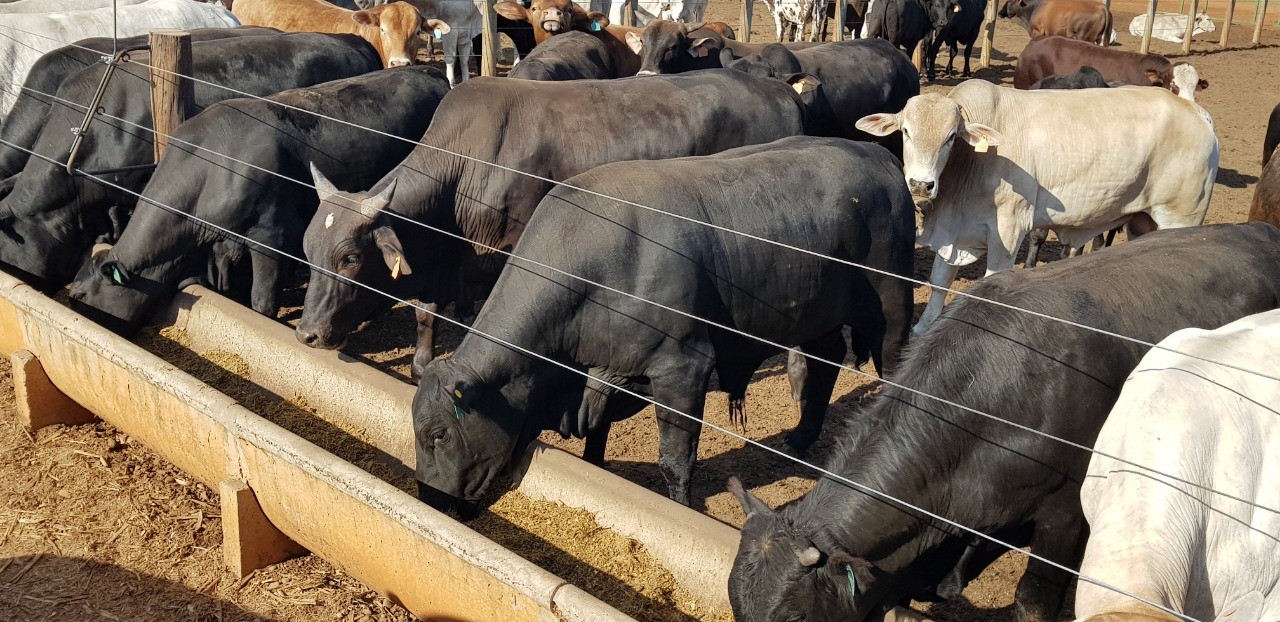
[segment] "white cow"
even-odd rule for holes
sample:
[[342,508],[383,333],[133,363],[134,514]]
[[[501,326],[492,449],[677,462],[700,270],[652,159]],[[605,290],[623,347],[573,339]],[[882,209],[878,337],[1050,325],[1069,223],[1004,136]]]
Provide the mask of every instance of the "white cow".
[[[946,95],[926,94],[910,98],[901,114],[874,114],[858,120],[856,128],[881,137],[901,129],[904,140],[904,176],[924,218],[917,242],[937,253],[930,283],[949,288],[959,267],[977,262],[984,250],[988,253],[987,274],[1013,268],[1015,255],[1025,236],[1035,228],[1050,228],[1067,246],[1078,247],[1099,234],[1126,223],[1139,214],[1158,229],[1201,225],[1208,207],[1219,163],[1219,148],[1209,115],[1202,108],[1165,90],[1146,87],[1103,89],[1021,91],[974,79],[962,83]],[[941,312],[946,292],[935,288],[915,332],[921,333]]]
[[[1160,349],[1152,349],[1129,377],[1095,444],[1098,450],[1165,474],[1161,475],[1099,455],[1093,457],[1080,495],[1091,533],[1080,572],[1201,621],[1272,622],[1280,619],[1280,411],[1280,381]],[[1272,375],[1280,374],[1280,310],[1242,318],[1217,330],[1183,329],[1159,344],[1182,353]],[[1076,591],[1075,612],[1079,620],[1118,622],[1179,622],[1177,618],[1115,592],[1081,581]]]
[[777,40],[782,41],[803,41],[806,27],[810,28],[808,41],[816,41],[827,10],[827,0],[764,0],[775,22]]
[[[0,3],[0,14],[9,13],[43,13],[77,11],[112,6],[112,0],[19,0],[9,3]],[[121,7],[140,3],[146,0],[116,0],[116,6]]]
[[[113,30],[112,6],[89,10],[41,14],[0,14],[0,67],[0,80],[5,88],[0,90],[0,119],[5,116],[16,100],[13,93],[24,81],[31,66],[46,52],[89,37],[111,37]],[[224,8],[191,0],[150,0],[144,3],[118,7],[118,35],[124,37],[145,34],[157,29],[186,29],[231,27],[239,25],[238,20]]]
[[[1157,39],[1177,43],[1182,43],[1186,31],[1187,19],[1186,14],[1168,13],[1157,13],[1154,18],[1154,27],[1151,35]],[[1197,14],[1194,25],[1193,36],[1209,32],[1213,32],[1216,28],[1211,18],[1206,14]],[[1140,14],[1131,21],[1129,30],[1132,35],[1142,37],[1146,30],[1147,14]]]

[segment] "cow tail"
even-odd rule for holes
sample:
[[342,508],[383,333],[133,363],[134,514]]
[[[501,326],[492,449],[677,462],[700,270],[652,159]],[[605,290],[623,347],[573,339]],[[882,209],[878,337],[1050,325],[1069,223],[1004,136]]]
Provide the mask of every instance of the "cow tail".
[[1113,27],[1113,16],[1109,9],[1104,6],[1103,8],[1104,16],[1104,26],[1098,42],[1100,46],[1105,47],[1109,45],[1110,37]]

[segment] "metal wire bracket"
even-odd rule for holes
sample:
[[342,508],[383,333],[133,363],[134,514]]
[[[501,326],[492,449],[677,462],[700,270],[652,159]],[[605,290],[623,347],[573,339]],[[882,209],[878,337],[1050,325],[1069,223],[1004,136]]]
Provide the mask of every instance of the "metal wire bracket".
[[[70,130],[74,137],[65,167],[68,174],[74,176],[86,174],[76,172],[75,166],[84,137],[97,114],[105,111],[100,105],[101,100],[110,81],[116,69],[122,61],[127,61],[129,52],[149,49],[149,44],[129,47],[118,51],[112,56],[101,56],[101,62],[108,65],[93,98],[87,108],[85,118],[80,126]],[[99,174],[139,169],[143,167],[136,166],[95,172]]]

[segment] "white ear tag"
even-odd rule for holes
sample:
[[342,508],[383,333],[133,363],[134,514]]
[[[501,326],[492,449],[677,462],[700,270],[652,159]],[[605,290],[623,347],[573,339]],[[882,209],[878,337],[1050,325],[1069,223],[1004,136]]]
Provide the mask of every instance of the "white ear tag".
[[391,274],[393,281],[399,278],[401,271],[402,257],[397,257],[395,262],[392,267]]
[[334,213],[330,212],[332,213],[328,214],[325,220],[325,228],[329,230],[333,224],[335,217]]
[[975,152],[980,153],[985,153],[989,150],[989,145],[988,140],[984,137],[983,139],[982,137],[974,148]]
[[434,29],[433,34],[434,39],[438,41],[442,38],[442,34],[441,29],[437,27],[437,28]]

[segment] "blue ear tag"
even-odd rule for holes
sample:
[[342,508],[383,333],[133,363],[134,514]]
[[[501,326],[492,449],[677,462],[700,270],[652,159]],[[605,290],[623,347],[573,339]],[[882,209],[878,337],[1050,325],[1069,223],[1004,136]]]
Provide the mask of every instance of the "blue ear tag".
[[112,266],[112,277],[114,281],[118,284],[123,285],[124,281],[122,274],[117,266]]
[[851,565],[846,565],[846,572],[850,590],[853,597],[857,596],[856,582],[855,579],[854,572]]
[[438,27],[434,29],[433,35],[435,40],[440,40],[442,36],[441,30]]
[[460,421],[463,415],[463,412],[455,403],[454,407],[456,418]]
[[592,21],[590,27],[590,31],[595,32],[599,32],[601,29],[600,25],[598,21]]

